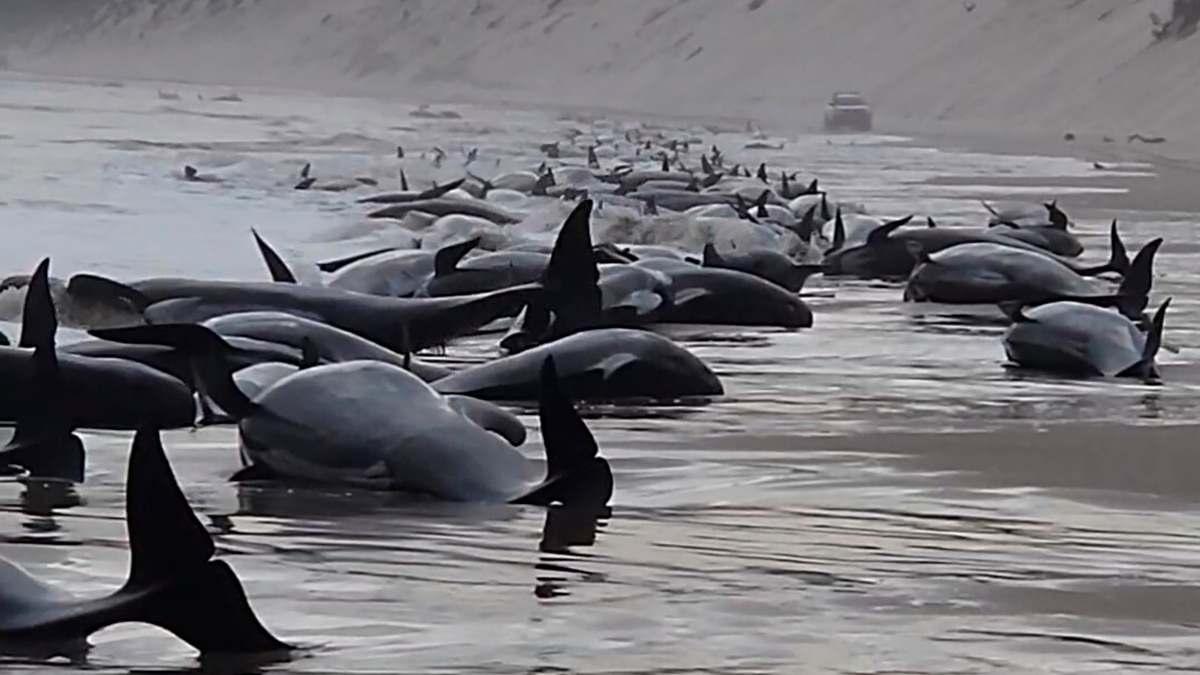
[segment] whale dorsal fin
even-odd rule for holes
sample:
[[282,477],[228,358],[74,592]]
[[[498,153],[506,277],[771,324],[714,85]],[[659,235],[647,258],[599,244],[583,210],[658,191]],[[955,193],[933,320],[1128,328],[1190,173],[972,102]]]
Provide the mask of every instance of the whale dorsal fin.
[[404,169],[400,169],[400,176],[401,190],[406,192],[409,191],[409,185],[406,174]]
[[71,411],[65,407],[67,403],[56,352],[55,337],[57,326],[55,309],[49,287],[49,258],[41,261],[30,279],[25,298],[20,346],[34,348],[30,367],[16,413],[14,435],[0,453],[0,466],[19,467],[28,472],[30,478],[53,479],[79,483],[84,481],[85,452],[81,440],[74,435]]
[[274,282],[296,284],[298,280],[288,265],[277,252],[259,234],[255,228],[250,229],[262,257]]
[[702,267],[721,268],[726,267],[726,262],[721,256],[712,242],[707,242],[704,246],[702,254]]
[[833,238],[830,251],[840,250],[845,246],[846,235],[845,226],[840,205],[839,204],[834,220],[834,227]]
[[457,269],[457,265],[463,257],[480,243],[482,237],[478,236],[460,243],[446,246],[438,249],[435,255],[435,277],[445,276],[454,273]]

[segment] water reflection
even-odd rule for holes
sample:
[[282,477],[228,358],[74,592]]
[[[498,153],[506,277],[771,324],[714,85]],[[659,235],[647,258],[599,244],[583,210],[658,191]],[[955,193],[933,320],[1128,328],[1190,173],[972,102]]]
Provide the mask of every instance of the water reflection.
[[572,577],[581,582],[604,581],[604,575],[569,564],[563,560],[581,560],[592,557],[573,549],[591,547],[595,544],[598,528],[607,526],[612,513],[610,509],[594,510],[556,506],[547,509],[539,550],[541,554],[535,567],[539,572],[533,594],[538,598],[545,600],[568,595]]

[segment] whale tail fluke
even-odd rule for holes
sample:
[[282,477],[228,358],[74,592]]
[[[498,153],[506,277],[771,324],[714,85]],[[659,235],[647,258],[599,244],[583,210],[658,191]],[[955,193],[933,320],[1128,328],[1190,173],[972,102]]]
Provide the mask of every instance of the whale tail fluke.
[[545,480],[524,495],[513,500],[513,503],[547,506],[556,503],[569,507],[596,508],[605,506],[611,498],[614,484],[612,471],[607,460],[599,456],[599,448],[593,436],[576,410],[574,402],[563,391],[553,356],[547,356],[541,370],[541,391],[539,403],[539,417],[547,461],[547,474]]
[[122,619],[148,623],[166,629],[205,655],[285,652],[292,648],[272,636],[256,616],[235,573],[225,562],[212,560],[215,550],[213,540],[192,510],[180,488],[163,449],[157,428],[146,426],[137,431],[129,458],[126,489],[126,514],[131,560],[128,581],[111,599],[128,609],[129,615]]
[[1171,298],[1166,298],[1152,318],[1146,337],[1141,360],[1121,375],[1141,377],[1146,382],[1156,382],[1159,378],[1159,374],[1156,361],[1157,355],[1163,345],[1163,335],[1167,310],[1171,302]]
[[1092,276],[1112,272],[1125,276],[1130,274],[1133,265],[1130,261],[1125,245],[1120,236],[1115,218],[1110,225],[1110,254],[1109,259],[1104,265],[1079,269],[1076,271],[1082,276]]
[[191,358],[196,374],[196,381],[201,394],[208,397],[235,419],[240,419],[252,413],[257,407],[233,381],[233,370],[227,358],[236,350],[218,334],[207,327],[196,324],[171,323],[90,330],[89,334],[100,339],[129,344],[145,344],[171,347],[185,353]]

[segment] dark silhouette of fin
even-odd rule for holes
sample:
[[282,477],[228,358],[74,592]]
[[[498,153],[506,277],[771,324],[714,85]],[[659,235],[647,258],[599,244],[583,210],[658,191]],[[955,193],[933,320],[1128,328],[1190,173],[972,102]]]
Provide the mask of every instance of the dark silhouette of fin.
[[416,200],[426,200],[439,198],[463,185],[466,178],[461,178],[440,186],[435,185],[434,187],[421,192],[417,196]]
[[815,213],[818,205],[813,204],[803,215],[800,222],[793,231],[798,235],[800,239],[806,243],[810,243],[813,235],[817,229],[815,218]]
[[24,348],[45,347],[53,348],[58,325],[56,312],[49,286],[49,258],[45,258],[38,265],[29,280],[23,307],[21,332],[17,346]]
[[191,508],[181,490],[164,452],[157,428],[143,427],[136,434],[129,457],[126,490],[126,514],[131,560],[128,582],[112,597],[119,601],[130,595],[131,615],[126,620],[145,622],[165,629],[200,651],[203,656],[276,652],[287,652],[291,647],[272,636],[255,615],[236,576],[226,562],[210,560],[216,551],[212,539]]
[[1127,254],[1127,250],[1119,235],[1116,218],[1110,224],[1110,253],[1109,260],[1104,264],[1099,266],[1080,268],[1076,268],[1076,272],[1082,276],[1092,276],[1109,272],[1115,272],[1124,276],[1128,274],[1132,266]]
[[1139,250],[1132,263],[1128,263],[1128,269],[1117,291],[1117,295],[1132,297],[1139,297],[1143,299],[1142,310],[1151,291],[1153,283],[1153,269],[1155,256],[1163,242],[1163,238],[1156,238],[1145,245]]
[[138,290],[126,284],[98,275],[82,273],[69,278],[67,289],[69,294],[75,297],[98,302],[111,306],[125,305],[131,308],[140,314],[151,304],[148,298]]
[[300,178],[303,179],[309,178],[311,171],[312,166],[310,162],[306,162],[303,166],[300,173]]
[[297,284],[298,281],[291,269],[278,253],[260,236],[255,228],[250,229],[262,257],[274,282]]
[[401,191],[406,192],[410,191],[409,185],[406,174],[404,169],[400,169],[400,177]]
[[1153,317],[1150,328],[1147,333],[1141,361],[1119,375],[1122,376],[1137,376],[1149,382],[1156,381],[1159,377],[1156,362],[1156,357],[1162,346],[1165,316],[1172,299],[1168,297],[1160,306]]
[[513,500],[513,503],[548,506],[556,502],[568,507],[602,507],[611,499],[613,488],[613,475],[607,460],[599,456],[599,449],[592,434],[576,410],[574,403],[562,390],[553,356],[547,356],[541,368],[541,390],[539,404],[539,418],[547,460],[547,476],[541,483],[525,494]]
[[722,268],[726,267],[727,263],[720,255],[712,242],[708,242],[704,246],[702,254],[702,267]]
[[907,224],[912,220],[913,216],[911,215],[903,218],[887,222],[871,231],[866,238],[866,246],[876,246],[884,244],[889,238],[891,233]]
[[595,146],[589,146],[587,152],[587,164],[590,169],[600,169],[600,163],[596,154]]
[[547,168],[543,174],[541,172],[530,193],[535,196],[546,196],[548,188],[555,185],[556,183],[552,170]]
[[985,200],[980,200],[980,202],[986,210],[994,216],[998,218],[1000,217],[999,212]]
[[1069,225],[1069,220],[1067,216],[1057,205],[1057,199],[1043,205],[1047,209],[1051,226],[1057,229],[1067,230]]
[[844,247],[846,238],[845,226],[840,206],[838,206],[834,222],[834,229],[832,243],[829,252],[840,250]]
[[294,190],[307,190],[313,186],[316,181],[316,177],[307,177],[302,179],[294,185]]
[[816,194],[820,193],[818,179],[814,178],[809,184],[806,188],[804,194]]
[[172,347],[188,355],[192,360],[196,375],[195,380],[202,395],[208,396],[223,410],[235,419],[242,419],[257,410],[257,405],[234,383],[229,358],[236,350],[218,334],[207,327],[196,324],[170,323],[90,330],[89,334],[100,339],[129,344],[152,344]]
[[457,265],[463,257],[480,243],[481,237],[476,237],[460,243],[441,247],[435,254],[435,277],[440,277],[455,273]]
[[85,452],[82,442],[74,433],[73,415],[67,406],[65,390],[58,363],[55,342],[57,323],[55,309],[49,288],[49,258],[42,260],[30,278],[24,305],[21,346],[34,348],[16,415],[16,424],[13,437],[0,451],[0,467],[24,469],[30,479],[49,479],[81,483],[85,476]]
[[798,281],[794,292],[799,293],[803,291],[804,286],[809,278],[815,274],[823,272],[823,265],[819,264],[794,264],[793,269]]
[[[829,210],[827,197],[827,193],[823,192],[821,194],[821,216],[823,222],[827,222],[831,219],[832,215]],[[839,203],[838,210],[840,211],[841,207]]]
[[546,307],[554,314],[554,320],[546,337],[560,337],[594,326],[600,320],[602,309],[602,296],[598,285],[599,275],[593,251],[590,229],[590,219],[593,202],[584,198],[569,215],[560,230],[542,279]]
[[769,194],[769,190],[763,190],[759,197],[758,197],[754,203],[756,210],[755,214],[757,218],[767,218],[770,214],[766,207],[767,201]]
[[377,249],[341,258],[317,263],[318,269],[323,272],[330,273],[335,272],[356,262],[372,257],[398,250],[391,247]]
[[927,216],[927,227],[931,229],[936,228],[937,224],[935,220],[930,216]]
[[705,155],[701,155],[701,170],[706,176],[714,173],[713,168],[707,156]]
[[756,177],[761,181],[765,183],[769,183],[769,178],[766,167],[765,162],[761,163],[756,173]]
[[664,152],[661,163],[660,170],[665,173],[671,171],[669,156]]

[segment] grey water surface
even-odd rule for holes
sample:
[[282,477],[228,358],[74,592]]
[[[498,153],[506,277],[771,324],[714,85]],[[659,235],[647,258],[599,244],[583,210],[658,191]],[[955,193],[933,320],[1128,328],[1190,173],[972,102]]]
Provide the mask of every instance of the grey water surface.
[[[528,507],[430,504],[389,496],[328,490],[244,488],[226,482],[239,463],[232,428],[168,432],[163,437],[181,484],[271,631],[308,648],[293,661],[263,667],[267,673],[868,673],[1165,672],[1199,667],[1200,513],[1185,487],[1165,495],[1137,480],[1145,470],[1200,476],[1181,446],[1176,467],[1143,467],[1138,444],[1113,441],[1115,426],[1189,424],[1199,414],[1197,233],[1190,214],[1089,210],[1087,199],[1112,187],[1085,188],[1091,163],[1068,158],[1005,156],[924,147],[910,139],[880,136],[801,136],[778,150],[743,150],[750,136],[729,131],[717,137],[731,159],[803,169],[839,198],[863,203],[875,214],[986,221],[977,197],[1012,199],[1055,192],[1076,219],[1090,259],[1107,257],[1107,220],[1118,216],[1131,251],[1151,237],[1164,236],[1155,301],[1173,295],[1167,334],[1180,353],[1163,355],[1163,385],[1018,376],[1004,370],[999,310],[903,304],[896,285],[814,279],[816,327],[800,332],[684,327],[669,331],[719,372],[728,394],[710,404],[590,409],[587,417],[618,477],[611,515],[595,518]],[[243,90],[240,104],[211,101],[221,91],[176,85],[180,100],[161,99],[152,85],[10,79],[0,82],[0,273],[27,273],[46,254],[59,277],[86,270],[126,278],[159,275],[266,279],[248,231],[253,226],[295,260],[309,262],[366,248],[362,240],[334,235],[367,211],[353,200],[371,192],[294,192],[295,174],[306,160],[322,175],[371,175],[395,187],[398,143],[411,159],[435,145],[447,150],[443,179],[462,173],[461,147],[513,167],[575,121],[546,112],[455,107],[463,119],[415,119],[398,103]],[[128,562],[122,512],[127,435],[88,433],[89,475],[78,507],[51,510],[13,483],[0,484],[0,553],[72,592],[100,593],[122,583]],[[87,665],[0,662],[5,672],[173,672],[200,667],[191,649],[152,627],[120,626],[96,634]],[[493,336],[453,345],[443,360],[454,365],[489,357]],[[181,182],[185,162],[227,179],[219,184]],[[0,294],[0,316],[17,318],[20,296]],[[1054,426],[1060,440],[1035,445],[1034,426]],[[1149,166],[1118,166],[1132,181]],[[537,433],[525,451],[540,459]]]

